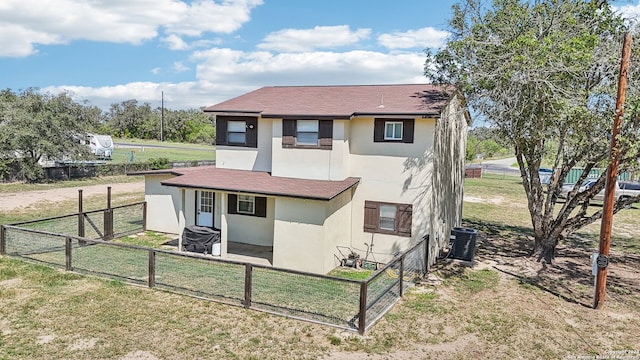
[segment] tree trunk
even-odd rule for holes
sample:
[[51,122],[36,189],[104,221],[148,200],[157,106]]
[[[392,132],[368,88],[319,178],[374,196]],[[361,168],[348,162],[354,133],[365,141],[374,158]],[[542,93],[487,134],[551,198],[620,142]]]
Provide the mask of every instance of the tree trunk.
[[555,256],[556,247],[558,243],[558,239],[553,237],[546,237],[542,239],[536,239],[536,247],[534,251],[534,255],[536,254],[538,255],[537,262],[543,261],[548,264],[551,264]]

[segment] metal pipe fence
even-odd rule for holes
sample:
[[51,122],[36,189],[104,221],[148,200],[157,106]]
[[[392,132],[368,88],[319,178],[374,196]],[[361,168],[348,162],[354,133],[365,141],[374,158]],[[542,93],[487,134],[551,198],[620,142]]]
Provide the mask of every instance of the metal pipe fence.
[[[47,231],[23,226],[39,222],[30,222],[17,225],[3,225],[0,237],[0,253],[72,271],[113,279],[247,308],[364,333],[380,319],[401,297],[406,288],[413,284],[413,279],[424,276],[428,238],[399,255],[364,281],[359,281],[222,259],[204,255],[143,247]],[[119,229],[133,229],[133,224],[141,225],[139,218],[121,217],[118,208],[112,208],[114,222],[126,222]]]

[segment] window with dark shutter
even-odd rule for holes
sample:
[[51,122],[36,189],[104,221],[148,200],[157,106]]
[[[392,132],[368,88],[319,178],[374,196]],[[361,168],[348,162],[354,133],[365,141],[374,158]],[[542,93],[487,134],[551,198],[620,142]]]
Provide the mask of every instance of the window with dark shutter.
[[319,123],[319,147],[323,149],[332,150],[333,130],[333,120],[321,120]]
[[266,217],[267,211],[267,198],[263,197],[248,195],[228,194],[228,200],[227,209],[229,214],[233,214],[249,216]]
[[295,147],[295,134],[296,124],[295,120],[285,119],[283,120],[282,143],[283,148]]
[[364,232],[376,232],[379,223],[378,216],[379,212],[378,207],[378,203],[369,201],[365,201],[364,218]]
[[316,149],[331,150],[333,137],[333,120],[305,120],[283,119],[282,138],[282,148],[293,148]]
[[380,202],[370,201],[365,201],[364,214],[364,231],[371,233],[378,233],[395,235],[407,237],[411,237],[412,215],[412,204],[400,204]]
[[390,142],[413,143],[414,139],[414,135],[415,119],[386,119],[374,119],[374,142]]
[[255,117],[229,116],[216,116],[216,145],[224,145],[257,148],[258,128],[258,119]]
[[227,121],[225,118],[221,117],[216,117],[216,145],[226,145],[227,143]]

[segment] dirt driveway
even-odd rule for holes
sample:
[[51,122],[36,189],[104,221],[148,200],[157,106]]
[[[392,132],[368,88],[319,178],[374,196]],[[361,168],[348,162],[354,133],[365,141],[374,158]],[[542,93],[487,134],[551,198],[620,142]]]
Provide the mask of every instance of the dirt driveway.
[[83,190],[83,196],[87,197],[95,195],[106,195],[108,186],[112,187],[112,193],[144,192],[144,181],[139,182],[125,183],[117,183],[109,185],[97,185],[77,187],[61,188],[43,190],[29,191],[17,193],[0,193],[0,211],[6,212],[22,208],[26,208],[38,202],[45,201],[56,202],[78,198],[78,190]]

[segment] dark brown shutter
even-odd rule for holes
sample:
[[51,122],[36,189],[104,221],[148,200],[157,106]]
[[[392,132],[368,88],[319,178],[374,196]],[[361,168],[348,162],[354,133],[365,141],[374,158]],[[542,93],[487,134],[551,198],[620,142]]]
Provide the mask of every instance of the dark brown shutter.
[[374,122],[374,142],[382,142],[384,141],[385,121],[382,119],[375,119]]
[[412,205],[398,204],[396,213],[397,229],[398,235],[402,236],[411,237],[412,215]]
[[378,203],[370,201],[365,201],[364,214],[364,232],[377,232],[379,225],[379,208]]
[[226,118],[216,117],[216,145],[226,145],[227,143],[227,122]]
[[414,128],[415,120],[413,119],[407,119],[403,120],[403,137],[402,141],[405,143],[413,143],[414,141]]
[[318,135],[319,139],[319,147],[322,149],[332,150],[333,126],[333,120],[319,120],[319,131]]
[[237,195],[233,194],[228,194],[228,213],[231,214],[237,214]]
[[288,119],[283,119],[282,124],[283,124],[282,133],[282,147],[287,148],[295,146],[296,121]]
[[246,146],[248,147],[257,148],[258,130],[258,122],[257,118],[248,118],[246,121]]
[[255,197],[255,216],[262,217],[266,217],[267,209],[267,198],[265,197]]

